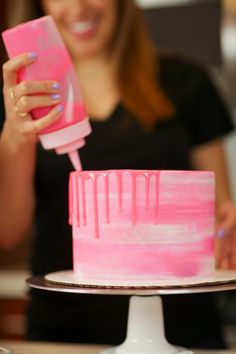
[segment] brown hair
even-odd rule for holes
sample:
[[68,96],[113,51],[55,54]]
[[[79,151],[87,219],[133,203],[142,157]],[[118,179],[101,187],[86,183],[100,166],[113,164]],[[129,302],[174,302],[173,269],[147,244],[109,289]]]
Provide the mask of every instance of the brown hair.
[[[117,29],[114,34],[111,49],[116,51],[119,59],[118,64],[118,83],[121,95],[121,101],[126,108],[133,116],[137,118],[143,127],[147,129],[153,126],[153,124],[159,120],[170,117],[174,114],[175,109],[172,103],[162,90],[158,81],[159,69],[156,49],[150,38],[142,12],[136,4],[134,0],[117,0],[118,14]],[[44,15],[39,0],[8,0],[8,26],[10,27],[15,25]]]
[[118,76],[122,101],[129,111],[134,114],[145,128],[150,128],[156,121],[173,116],[175,109],[172,103],[161,89],[158,79],[159,74],[158,57],[156,48],[152,42],[146,26],[143,14],[139,7],[135,4],[134,0],[118,0],[119,6],[120,26],[120,30],[116,32],[117,40],[113,43],[118,43],[120,52],[120,60],[118,70]]

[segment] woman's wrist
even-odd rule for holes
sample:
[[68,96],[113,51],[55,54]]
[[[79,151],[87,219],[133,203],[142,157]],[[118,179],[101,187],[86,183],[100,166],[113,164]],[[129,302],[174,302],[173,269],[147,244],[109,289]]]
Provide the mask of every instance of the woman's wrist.
[[38,139],[37,135],[28,135],[28,136],[20,134],[19,133],[16,129],[11,127],[7,122],[5,122],[0,138],[0,145],[2,150],[2,148],[10,154],[15,155],[21,154],[25,152],[28,153],[35,150],[36,142],[37,144]]

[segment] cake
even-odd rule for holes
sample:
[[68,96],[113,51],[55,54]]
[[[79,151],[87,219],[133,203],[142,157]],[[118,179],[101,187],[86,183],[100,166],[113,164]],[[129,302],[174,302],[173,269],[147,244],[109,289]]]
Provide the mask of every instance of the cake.
[[200,277],[211,275],[214,271],[214,231],[215,209],[215,184],[214,173],[209,171],[119,170],[108,170],[104,171],[79,171],[71,172],[69,182],[69,221],[72,226],[73,238],[73,270],[81,279],[116,280],[148,280]]

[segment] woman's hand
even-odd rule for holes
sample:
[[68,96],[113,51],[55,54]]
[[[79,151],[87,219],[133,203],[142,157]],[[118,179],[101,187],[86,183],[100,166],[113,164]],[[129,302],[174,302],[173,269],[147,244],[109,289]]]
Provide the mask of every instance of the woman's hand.
[[216,240],[216,267],[223,269],[232,269],[236,270],[236,207],[230,200],[221,204],[218,209],[217,214]]
[[222,139],[216,139],[208,143],[195,147],[191,154],[191,161],[196,170],[206,170],[215,172],[216,182],[216,199],[218,207],[217,206],[216,225],[216,267],[224,269],[236,269],[236,205],[231,200],[231,196],[228,177],[226,158]]
[[[60,84],[55,81],[24,81],[18,84],[17,77],[18,71],[26,66],[31,64],[37,59],[37,55],[34,53],[26,53],[9,60],[3,65],[3,75],[4,85],[3,89],[6,118],[2,135],[10,141],[13,148],[15,148],[22,144],[35,143],[38,139],[38,133],[59,118],[63,109],[63,106],[59,104],[61,99],[60,92]],[[30,113],[32,109],[40,107],[48,107],[53,106],[55,107],[45,116],[34,121]]]

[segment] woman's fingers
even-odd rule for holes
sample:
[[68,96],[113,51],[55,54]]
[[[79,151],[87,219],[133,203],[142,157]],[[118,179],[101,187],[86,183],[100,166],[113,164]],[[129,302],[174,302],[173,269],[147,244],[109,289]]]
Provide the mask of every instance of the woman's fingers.
[[45,128],[49,125],[55,121],[60,117],[62,113],[64,108],[63,105],[58,105],[52,109],[47,115],[42,118],[36,120],[26,119],[22,122],[20,130],[21,130],[21,134],[25,135],[38,134],[39,134],[41,130]]
[[217,268],[226,269],[228,268],[228,259],[226,255],[227,255],[227,249],[228,247],[225,240],[221,239],[216,239],[215,248],[216,266]]
[[23,67],[32,63],[37,59],[37,54],[33,52],[29,52],[31,53],[25,53],[17,56],[9,60],[3,64],[3,78],[5,85],[9,88],[17,84],[17,74],[19,70],[23,68]]
[[233,238],[229,237],[224,238],[226,239],[216,240],[216,264],[217,268],[224,269],[231,269],[232,267],[232,261],[234,262],[233,257],[234,259],[234,254],[235,252],[232,247],[232,239]]
[[[19,78],[18,74],[20,70],[34,62],[37,58],[36,53],[25,53],[9,60],[3,65],[3,72],[4,86],[3,88],[6,117],[4,128],[4,132],[8,135],[9,131],[13,141],[13,143],[17,146],[24,144],[27,142],[37,142],[37,136],[43,129],[47,127],[55,121],[60,118],[63,111],[63,105],[59,104],[61,100],[60,89],[60,83],[54,80],[28,80],[18,83]],[[44,108],[45,115],[41,118],[33,120],[30,112],[37,108],[42,109]]]
[[43,107],[52,107],[59,103],[61,99],[60,92],[60,83],[52,80],[39,81],[29,80],[18,83],[17,80],[18,71],[36,60],[37,56],[34,52],[30,53],[25,53],[17,56],[7,61],[3,66],[4,92],[6,111],[11,115],[17,115],[21,118],[29,114],[32,109]]
[[221,241],[221,243],[223,243],[227,241],[232,238],[232,237],[236,232],[236,209],[235,205],[231,202],[227,202],[222,205],[218,211],[217,216],[218,221],[217,219],[216,235],[217,239]]
[[218,223],[216,231],[216,264],[219,268],[226,269],[236,269],[236,208],[234,204],[230,201],[229,201],[222,204],[218,210],[217,215]]
[[234,238],[232,242],[232,250],[229,262],[230,262],[230,269],[236,270],[236,238]]
[[32,96],[34,95],[20,97],[15,103],[15,109],[16,113],[19,113],[19,115],[26,113],[28,113],[32,110],[38,107],[49,107],[57,104],[61,100],[61,96],[58,92],[50,95],[38,95]]
[[23,81],[17,85],[13,87],[10,88],[10,94],[14,96],[15,101],[16,101],[22,97],[29,95],[37,94],[41,93],[42,94],[48,94],[59,93],[60,91],[60,83],[56,81],[49,80],[41,81],[37,81],[30,80],[26,81]]

